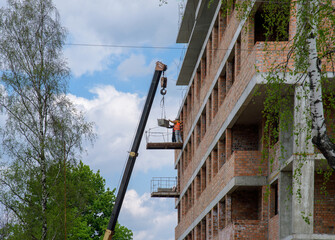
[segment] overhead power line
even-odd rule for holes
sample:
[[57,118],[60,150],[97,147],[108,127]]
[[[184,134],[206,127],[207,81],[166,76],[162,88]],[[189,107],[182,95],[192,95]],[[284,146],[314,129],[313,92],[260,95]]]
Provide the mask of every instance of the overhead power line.
[[[175,50],[184,50],[186,49],[185,45],[184,47],[177,47],[157,46],[144,46],[126,45],[106,44],[95,44],[77,43],[67,43],[64,45],[70,46],[89,47],[98,47],[117,48],[124,48],[143,49],[156,49]],[[271,49],[273,50],[267,49],[263,49],[263,50],[268,52],[275,51],[273,52],[284,51],[288,51],[290,50],[278,49]],[[218,51],[216,50],[223,51],[231,50],[233,49],[225,48],[218,48],[216,49],[211,50],[214,51]],[[241,51],[250,51],[248,52],[257,51],[262,51],[259,49],[254,50],[252,49],[241,49]],[[187,47],[187,49],[196,50],[201,50],[204,48],[191,48]],[[284,47],[279,47],[282,48]]]

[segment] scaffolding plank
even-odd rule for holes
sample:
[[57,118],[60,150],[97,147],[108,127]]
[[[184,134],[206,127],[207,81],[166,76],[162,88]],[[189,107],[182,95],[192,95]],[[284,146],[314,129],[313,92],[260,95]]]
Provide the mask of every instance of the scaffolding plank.
[[175,191],[169,191],[165,192],[153,192],[151,193],[151,197],[157,197],[172,198],[177,198],[179,197],[179,193]]
[[150,149],[182,149],[183,143],[173,142],[159,142],[161,143],[154,142],[156,143],[151,142],[149,143],[147,143],[147,147],[145,148]]

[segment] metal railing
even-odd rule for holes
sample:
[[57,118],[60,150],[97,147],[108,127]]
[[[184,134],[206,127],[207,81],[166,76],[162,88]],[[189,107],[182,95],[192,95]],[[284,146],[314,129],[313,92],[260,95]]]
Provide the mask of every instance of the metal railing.
[[177,177],[153,177],[153,178],[151,181],[151,193],[156,192],[170,192],[177,191]]
[[147,143],[152,142],[171,142],[172,140],[172,129],[168,129],[165,131],[153,131],[153,129],[149,129],[149,130],[145,132],[146,136],[146,141]]

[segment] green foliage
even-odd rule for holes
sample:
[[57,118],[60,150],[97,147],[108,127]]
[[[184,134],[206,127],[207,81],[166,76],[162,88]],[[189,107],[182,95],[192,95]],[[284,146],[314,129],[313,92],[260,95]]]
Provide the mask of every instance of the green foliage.
[[[66,223],[67,239],[74,240],[83,239],[102,239],[111,214],[115,199],[115,190],[105,189],[105,181],[101,176],[99,172],[95,173],[86,165],[81,162],[77,165],[67,166],[66,177]],[[26,200],[29,204],[18,203],[20,206],[20,211],[21,221],[15,221],[10,224],[6,224],[0,228],[0,232],[6,232],[2,239],[18,239],[19,236],[25,236],[24,239],[31,239],[40,238],[39,234],[41,226],[40,216],[41,212],[39,200],[37,198],[40,187],[39,181],[35,178],[32,178],[27,185]],[[48,221],[53,227],[48,233],[48,239],[62,239],[65,235],[65,216],[64,185],[63,180],[50,185],[50,198],[47,215]],[[132,232],[125,227],[117,224],[115,231],[115,237],[112,239],[128,240],[132,239]],[[50,175],[57,174],[57,165],[49,173]]]
[[0,103],[3,114],[7,117],[5,127],[0,130],[2,145],[3,161],[0,170],[0,202],[6,209],[10,220],[6,226],[14,231],[6,237],[10,239],[24,234],[23,239],[39,239],[43,240],[57,238],[62,234],[64,228],[60,220],[62,208],[62,189],[64,161],[69,168],[75,165],[83,149],[83,140],[93,141],[95,136],[92,130],[94,125],[85,121],[83,114],[76,109],[66,96],[67,80],[69,76],[69,71],[62,55],[62,48],[66,35],[66,31],[60,24],[58,13],[51,0],[29,0],[25,1],[9,0],[8,6],[0,9],[0,46],[1,78],[3,86],[0,90]]
[[[102,239],[103,236],[110,217],[115,200],[115,188],[112,192],[109,189],[105,190],[105,180],[100,176],[99,171],[97,173],[93,173],[89,168],[89,167],[80,163],[78,167],[74,168],[71,178],[72,185],[69,187],[68,191],[71,197],[77,200],[70,203],[69,209],[76,209],[72,211],[76,219],[73,223],[73,227],[69,233],[68,238],[73,240],[80,239]],[[113,239],[127,240],[132,238],[132,232],[126,228],[117,224],[115,231],[115,235]]]

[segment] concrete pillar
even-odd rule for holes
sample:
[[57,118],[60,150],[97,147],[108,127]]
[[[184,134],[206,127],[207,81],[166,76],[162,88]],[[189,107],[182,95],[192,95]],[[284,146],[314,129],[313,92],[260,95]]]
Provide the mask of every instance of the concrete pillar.
[[279,233],[280,239],[282,239],[292,234],[292,194],[290,190],[290,186],[292,186],[292,172],[281,172],[280,171],[278,188],[279,192],[279,200],[278,198],[279,206]]
[[314,159],[312,159],[314,148],[310,140],[307,141],[310,129],[307,129],[307,121],[309,120],[308,113],[309,103],[308,98],[304,97],[305,92],[302,86],[297,86],[295,92],[294,110],[295,108],[294,121],[295,130],[294,137],[294,145],[293,150],[294,154],[293,167],[293,184],[292,207],[292,230],[293,234],[313,234],[313,221],[314,199]]
[[[283,146],[283,151],[281,151],[279,160],[280,164],[284,164],[286,160],[287,160],[292,156],[293,152],[293,119],[287,119],[287,117],[284,119],[280,119],[280,126],[281,124],[279,135],[279,139],[281,143]],[[292,96],[291,99],[290,103],[291,109],[289,109],[292,113],[293,116],[294,106],[294,99]]]

